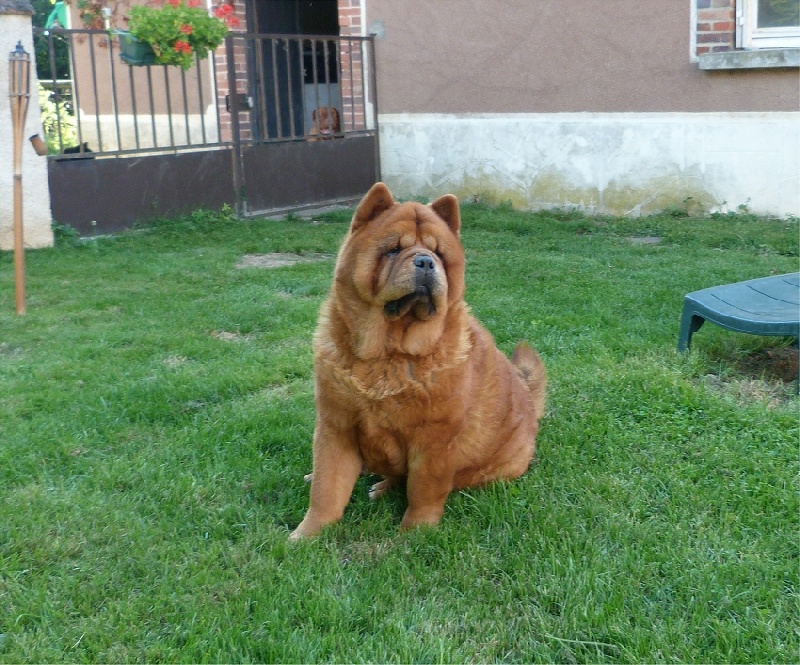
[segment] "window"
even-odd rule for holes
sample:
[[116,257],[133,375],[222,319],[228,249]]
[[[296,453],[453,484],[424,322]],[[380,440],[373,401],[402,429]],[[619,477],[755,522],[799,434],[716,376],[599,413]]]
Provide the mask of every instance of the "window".
[[800,47],[800,0],[737,0],[736,12],[737,24],[736,44],[738,48],[752,49]]

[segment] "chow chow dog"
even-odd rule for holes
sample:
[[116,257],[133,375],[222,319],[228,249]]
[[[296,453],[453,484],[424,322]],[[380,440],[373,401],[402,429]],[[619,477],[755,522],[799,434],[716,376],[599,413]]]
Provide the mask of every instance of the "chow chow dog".
[[518,345],[510,361],[496,347],[492,336],[470,313],[465,301],[465,254],[459,239],[460,213],[457,198],[447,194],[427,205],[412,202],[396,203],[384,183],[376,183],[360,202],[338,255],[332,289],[321,309],[314,341],[316,421],[313,442],[310,508],[291,536],[292,540],[315,535],[322,527],[341,519],[361,471],[384,476],[368,492],[372,499],[405,482],[408,504],[400,528],[437,524],[442,516],[450,491],[518,477],[526,471],[534,455],[536,435],[545,404],[546,374],[538,354],[524,343]]

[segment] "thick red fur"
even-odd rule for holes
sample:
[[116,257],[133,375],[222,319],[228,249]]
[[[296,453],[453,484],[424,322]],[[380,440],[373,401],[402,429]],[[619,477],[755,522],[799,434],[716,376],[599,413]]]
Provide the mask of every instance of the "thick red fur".
[[469,312],[464,300],[464,252],[459,239],[460,213],[456,197],[445,195],[427,206],[416,203],[396,203],[384,183],[376,183],[359,204],[338,255],[332,291],[321,309],[314,341],[317,419],[314,434],[310,508],[291,538],[314,536],[324,525],[340,520],[362,469],[385,477],[369,491],[373,499],[405,481],[408,503],[401,528],[439,523],[450,491],[521,476],[534,457],[536,436],[545,405],[546,376],[542,361],[533,349],[521,343],[510,362],[496,347],[492,337]]

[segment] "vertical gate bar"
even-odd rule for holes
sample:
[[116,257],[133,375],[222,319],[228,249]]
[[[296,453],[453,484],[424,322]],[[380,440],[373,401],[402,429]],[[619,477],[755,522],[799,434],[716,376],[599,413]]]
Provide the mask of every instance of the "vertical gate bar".
[[201,62],[196,52],[195,53],[195,65],[198,76],[198,87],[199,109],[199,113],[201,128],[202,145],[207,145],[207,136],[205,124],[205,110],[202,78],[203,80],[203,72],[201,68]]
[[287,88],[289,107],[290,133],[290,137],[293,138],[296,136],[293,102],[294,102],[292,91],[292,78],[291,55],[291,40],[285,37],[286,47],[287,79]]
[[272,55],[273,82],[274,88],[274,98],[276,113],[276,119],[277,137],[279,138],[283,136],[282,125],[282,115],[280,111],[280,98],[277,68],[276,45],[278,38],[270,38],[271,43]]
[[305,83],[305,75],[304,56],[305,40],[297,39],[298,44],[299,76],[300,83],[301,107],[302,107],[301,116],[299,120],[299,135],[303,136],[305,132],[305,110],[306,106]]
[[340,122],[342,122],[341,131],[346,133],[346,127],[343,123],[344,113],[343,75],[342,64],[342,56],[343,40],[340,38],[336,38],[335,45],[336,43],[336,58],[337,80],[339,88],[340,112]]
[[258,91],[260,106],[259,120],[260,136],[261,140],[268,139],[268,125],[266,95],[266,85],[264,75],[263,51],[264,45],[262,37],[256,37],[253,42],[256,49],[256,71]]
[[[330,55],[329,48],[329,40],[322,40],[323,48],[324,70],[327,100],[328,106],[334,106],[334,101],[331,94],[331,86],[329,60]],[[336,104],[337,108],[338,104]]]
[[[370,72],[370,87],[372,91],[373,124],[374,128],[374,155],[376,175],[376,181],[382,181],[380,154],[380,144],[378,118],[378,96],[375,45],[375,34],[371,34],[368,38],[369,49],[368,47]],[[365,104],[365,121],[366,119],[366,102]]]
[[[77,118],[76,123],[78,146],[82,146],[82,126],[79,87],[75,85],[75,81],[73,78],[72,87],[72,93],[75,118]],[[68,35],[70,58],[73,72],[76,72],[76,63],[73,39],[73,34],[71,31]]]
[[119,107],[118,102],[116,82],[112,43],[110,34],[108,38],[109,61],[111,78],[112,94],[112,101],[114,108],[114,113],[118,150],[123,150],[122,146],[119,116]]
[[239,118],[239,102],[234,57],[233,33],[229,32],[225,39],[226,59],[228,83],[229,104],[231,116],[231,122],[233,145],[232,156],[233,184],[235,200],[235,208],[238,216],[244,215],[246,202],[243,197],[245,183],[242,154],[242,147]]
[[[317,40],[315,39],[309,40],[311,47],[312,77],[312,81],[314,88],[314,99],[313,108],[317,109],[320,105],[317,65]],[[313,116],[312,118],[312,124],[313,122]]]
[[128,65],[129,80],[131,96],[131,104],[133,119],[135,143],[136,149],[140,149],[140,139],[138,127],[138,116],[136,102],[136,98],[134,82],[133,68]]
[[361,131],[367,131],[369,126],[367,115],[368,94],[370,87],[368,79],[369,73],[368,47],[366,38],[360,41],[358,50],[360,61],[360,88],[361,92],[360,113],[362,119]]
[[56,106],[56,121],[58,137],[59,152],[63,152],[63,143],[61,122],[60,101],[60,94],[57,82],[57,72],[55,54],[55,43],[52,31],[47,34],[50,65],[54,96],[54,102]]
[[[102,132],[100,124],[100,105],[97,84],[97,72],[95,50],[95,43],[92,30],[89,33],[89,50],[95,106],[96,113],[95,118],[95,124],[97,132],[98,147],[100,151],[103,151],[103,147]],[[79,143],[79,152],[83,154],[83,146]]]
[[355,131],[355,91],[353,73],[353,39],[348,39],[348,52],[349,56],[348,60],[349,64],[350,94],[350,107],[351,111],[350,115],[351,117],[350,122],[351,126],[351,130]]
[[173,148],[175,147],[174,131],[173,124],[171,99],[168,66],[163,64],[162,69],[164,76],[165,89],[166,97],[167,113],[170,141],[169,146]]
[[152,76],[152,66],[148,65],[147,68],[148,93],[150,110],[152,134],[153,140],[153,147],[158,147],[157,133],[154,106],[154,100]]
[[215,98],[215,114],[216,120],[217,142],[222,143],[221,113],[220,108],[220,103],[218,95],[217,80],[216,57],[216,52],[212,52],[212,90],[210,91],[214,100]]
[[189,113],[185,71],[181,68],[181,79],[183,99],[184,115],[185,126],[186,142],[187,145],[192,145],[190,136],[189,125]]

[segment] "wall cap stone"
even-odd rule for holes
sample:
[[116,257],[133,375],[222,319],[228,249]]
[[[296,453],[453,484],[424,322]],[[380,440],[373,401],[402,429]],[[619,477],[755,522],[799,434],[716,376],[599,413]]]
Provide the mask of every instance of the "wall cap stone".
[[33,15],[35,12],[30,1],[31,0],[0,0],[0,15],[11,14]]
[[800,67],[800,48],[778,48],[770,49],[739,50],[699,54],[699,69],[709,71],[739,69],[795,68]]

